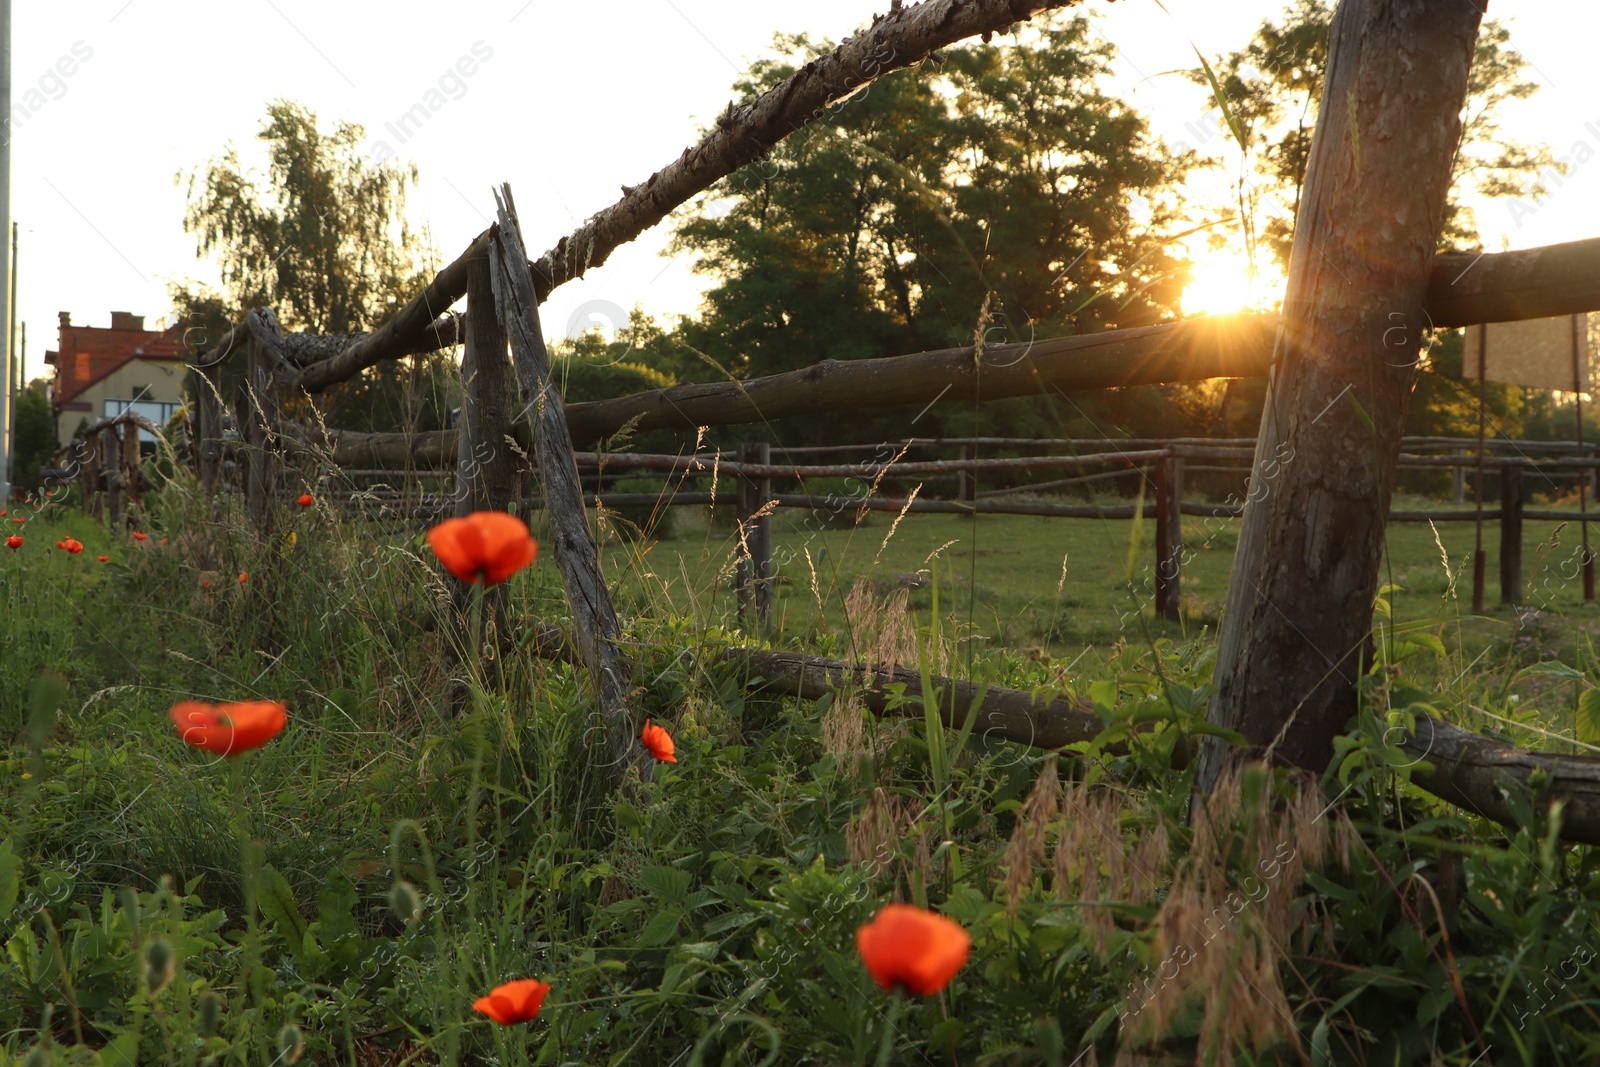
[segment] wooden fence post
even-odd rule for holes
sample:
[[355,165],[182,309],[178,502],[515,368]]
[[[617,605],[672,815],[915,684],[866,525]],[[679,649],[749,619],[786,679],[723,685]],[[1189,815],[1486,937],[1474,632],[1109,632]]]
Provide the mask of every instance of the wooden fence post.
[[247,448],[245,490],[247,513],[258,534],[268,536],[274,528],[282,478],[278,420],[277,384],[263,341],[252,332],[247,347],[247,372],[244,386],[245,404],[241,409],[245,422],[243,438]]
[[[975,472],[964,469],[958,472],[958,499],[963,502],[973,502],[975,498]],[[972,445],[962,445],[960,449],[960,458],[964,461],[972,459],[976,453]]]
[[118,426],[111,426],[103,428],[99,435],[103,447],[102,474],[105,481],[107,506],[106,515],[109,526],[114,530],[120,527],[123,516],[123,499],[122,488],[125,482],[121,443]]
[[1178,618],[1181,588],[1181,557],[1182,551],[1181,506],[1183,459],[1169,448],[1166,455],[1156,463],[1156,554],[1155,607],[1158,614],[1174,620]]
[[142,456],[140,438],[140,428],[133,420],[124,424],[122,453],[126,478],[126,488],[127,502],[130,507],[143,508],[141,477],[140,473]]
[[195,376],[195,431],[197,439],[195,447],[195,459],[201,484],[208,494],[215,491],[222,464],[222,423],[223,407],[220,393],[221,367],[219,363],[197,370]]
[[1516,605],[1522,603],[1522,541],[1523,509],[1522,466],[1514,461],[1500,470],[1501,506],[1500,533],[1500,578],[1502,603]]
[[508,443],[516,411],[514,372],[507,344],[506,331],[497,318],[488,253],[469,261],[463,364],[463,396],[457,454],[457,486],[456,515],[461,516],[480,510],[507,511],[513,498],[516,475],[516,457]]
[[84,500],[84,509],[97,521],[102,515],[102,504],[99,492],[99,468],[98,433],[85,435],[82,440],[83,454],[80,472],[80,479]]
[[[753,604],[756,624],[762,631],[770,628],[772,600],[772,574],[770,513],[757,515],[772,497],[770,477],[751,477],[741,473],[738,479],[738,516],[740,544],[736,566],[736,592],[740,620],[747,619]],[[770,462],[770,444],[763,442],[745,442],[740,444],[739,463],[765,465]]]
[[536,460],[551,531],[553,554],[573,616],[573,640],[596,688],[606,744],[603,758],[595,758],[592,768],[617,785],[626,767],[636,761],[641,750],[628,700],[632,672],[619,647],[622,629],[600,567],[598,549],[591,531],[561,394],[551,379],[548,353],[543,339],[534,280],[520,232],[508,184],[496,193],[499,222],[490,245],[490,267],[498,316],[508,335],[522,403],[532,426]]
[[[1453,502],[1457,504],[1465,503],[1465,463],[1459,463],[1452,467],[1453,495]],[[1453,448],[1450,453],[1454,457],[1465,457],[1466,451],[1460,448]]]

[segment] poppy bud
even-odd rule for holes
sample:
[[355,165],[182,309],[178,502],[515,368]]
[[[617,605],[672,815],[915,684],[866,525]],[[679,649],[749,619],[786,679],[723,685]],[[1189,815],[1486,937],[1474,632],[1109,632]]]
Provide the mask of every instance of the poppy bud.
[[176,965],[176,956],[172,946],[166,939],[157,937],[146,943],[144,954],[144,982],[147,995],[153,999],[161,993],[171,981],[175,973]]
[[302,1035],[298,1028],[293,1023],[287,1023],[278,1032],[276,1042],[279,1061],[288,1064],[295,1064],[304,1055],[304,1043]]
[[397,880],[389,893],[390,905],[396,916],[409,925],[419,920],[422,915],[422,904],[416,889],[412,884],[404,880]]
[[198,1033],[203,1037],[209,1037],[217,1031],[220,1021],[222,1002],[221,998],[213,992],[208,991],[200,997],[198,1015]]
[[50,1048],[45,1045],[41,1044],[34,1047],[21,1062],[23,1067],[49,1067],[55,1061]]

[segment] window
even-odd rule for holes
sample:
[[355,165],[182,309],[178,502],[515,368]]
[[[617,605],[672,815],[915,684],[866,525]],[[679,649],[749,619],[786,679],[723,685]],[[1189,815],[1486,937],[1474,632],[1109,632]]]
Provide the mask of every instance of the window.
[[[150,420],[159,426],[165,426],[181,406],[178,402],[163,402],[150,400],[106,399],[103,403],[103,416],[107,418],[115,417],[131,411]],[[153,435],[141,429],[140,438],[141,443],[153,443],[155,439]]]

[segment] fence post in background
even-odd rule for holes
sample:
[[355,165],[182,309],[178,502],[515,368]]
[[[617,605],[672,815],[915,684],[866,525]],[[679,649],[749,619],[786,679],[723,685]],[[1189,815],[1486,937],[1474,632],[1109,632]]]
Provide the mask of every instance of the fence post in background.
[[[1453,503],[1462,504],[1465,500],[1465,463],[1458,463],[1452,467]],[[1452,448],[1450,453],[1453,457],[1464,458],[1466,454],[1465,450],[1460,448]]]
[[123,464],[126,475],[126,492],[127,502],[130,508],[137,507],[142,509],[142,487],[140,474],[142,457],[140,441],[140,427],[131,420],[124,425],[122,451]]
[[102,505],[99,493],[99,477],[100,459],[98,441],[99,434],[86,434],[82,442],[84,448],[80,474],[83,496],[83,506],[92,518],[98,520],[102,513]]
[[123,516],[123,488],[125,480],[120,434],[120,427],[113,425],[102,430],[100,434],[103,450],[102,471],[106,486],[107,522],[114,531],[120,528]]
[[[975,502],[975,472],[963,469],[958,474],[958,500],[962,502]],[[975,449],[972,445],[961,445],[960,450],[960,458],[964,461],[974,459]]]
[[1169,448],[1156,465],[1156,553],[1155,606],[1157,614],[1174,620],[1178,619],[1181,588],[1181,557],[1182,551],[1181,506],[1183,460],[1173,449]]
[[252,335],[247,346],[246,405],[241,413],[245,415],[245,432],[242,436],[247,446],[245,492],[248,516],[260,535],[268,537],[273,531],[281,482],[281,458],[279,454],[277,393],[273,369],[264,348],[264,342]]
[[1501,469],[1500,569],[1501,597],[1502,603],[1516,605],[1522,603],[1522,529],[1523,509],[1522,466],[1514,461]]
[[195,382],[196,463],[200,480],[205,491],[209,494],[215,491],[221,467],[222,451],[222,403],[220,395],[221,367],[217,364],[196,371]]
[[505,329],[497,317],[487,250],[485,254],[468,262],[466,315],[464,325],[463,394],[457,451],[457,494],[455,515],[462,516],[478,510],[507,511],[513,498],[516,475],[516,457],[508,443],[517,407],[515,377]]
[[[739,618],[743,621],[748,618],[753,602],[756,624],[762,631],[770,627],[772,600],[772,574],[770,514],[755,516],[771,498],[771,482],[769,477],[750,477],[741,472],[738,478],[738,515],[740,544],[736,569],[736,589]],[[765,465],[770,462],[770,445],[764,442],[745,442],[740,444],[739,463]]]

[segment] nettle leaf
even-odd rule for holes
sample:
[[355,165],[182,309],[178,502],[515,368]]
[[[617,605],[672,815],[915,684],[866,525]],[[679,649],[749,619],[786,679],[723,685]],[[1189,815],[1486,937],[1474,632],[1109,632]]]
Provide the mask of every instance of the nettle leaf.
[[642,948],[660,947],[671,940],[676,933],[682,918],[682,912],[677,909],[669,909],[656,914],[649,919],[641,932],[638,944]]
[[656,866],[644,868],[640,873],[641,880],[650,891],[668,904],[679,904],[686,898],[691,881],[690,873],[671,867]]
[[1585,744],[1600,744],[1600,689],[1591,688],[1583,691],[1579,696],[1576,727],[1577,739]]

